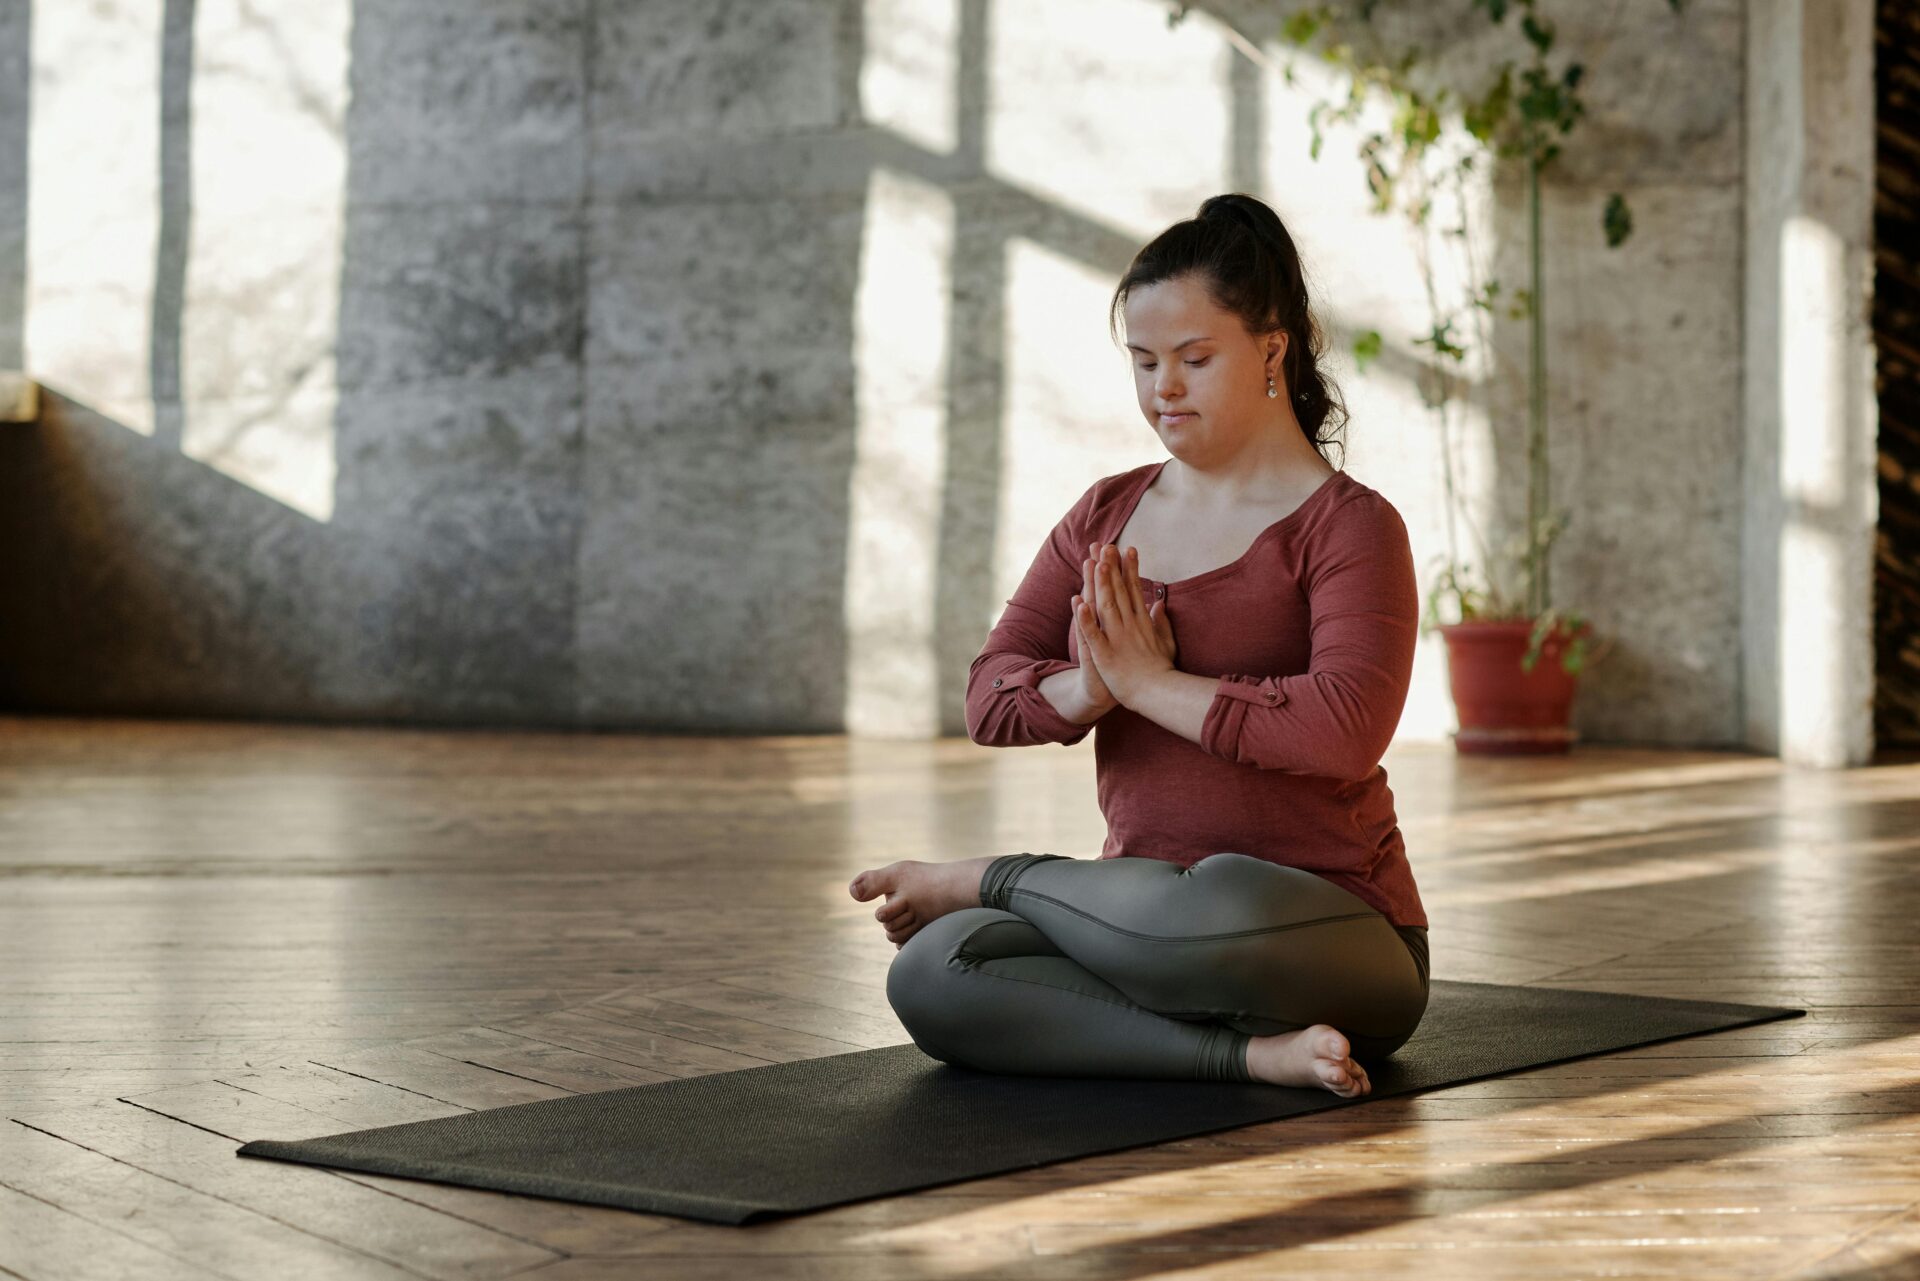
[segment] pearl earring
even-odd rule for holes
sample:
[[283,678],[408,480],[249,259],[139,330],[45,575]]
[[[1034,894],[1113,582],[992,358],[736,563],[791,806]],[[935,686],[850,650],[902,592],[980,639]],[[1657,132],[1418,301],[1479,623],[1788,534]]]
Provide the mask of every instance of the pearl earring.
[[1278,398],[1278,393],[1273,378],[1269,376],[1267,395],[1270,398]]

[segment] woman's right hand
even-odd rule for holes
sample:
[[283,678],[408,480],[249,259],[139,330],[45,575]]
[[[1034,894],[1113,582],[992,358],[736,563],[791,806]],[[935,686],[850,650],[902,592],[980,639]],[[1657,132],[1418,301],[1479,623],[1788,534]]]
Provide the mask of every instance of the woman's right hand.
[[[1081,694],[1093,711],[1103,714],[1119,705],[1094,665],[1084,636],[1076,634],[1075,640],[1078,656]],[[1094,578],[1094,559],[1091,555],[1083,560],[1083,583],[1079,599],[1089,602],[1095,601]],[[1080,625],[1077,608],[1071,626],[1078,632]],[[1100,548],[1095,544],[1089,551],[1100,552]]]

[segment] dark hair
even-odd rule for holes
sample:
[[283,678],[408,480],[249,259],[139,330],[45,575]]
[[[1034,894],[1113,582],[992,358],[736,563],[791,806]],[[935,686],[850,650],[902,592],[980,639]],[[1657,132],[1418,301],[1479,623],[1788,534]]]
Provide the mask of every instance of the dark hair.
[[1305,278],[1294,242],[1275,211],[1256,197],[1235,191],[1207,198],[1195,216],[1167,227],[1135,255],[1115,291],[1110,308],[1110,327],[1116,342],[1126,300],[1132,290],[1188,275],[1195,277],[1216,306],[1237,316],[1250,334],[1259,337],[1283,328],[1289,335],[1283,366],[1285,389],[1306,438],[1318,453],[1349,420],[1337,387],[1318,368],[1325,340],[1311,311]]

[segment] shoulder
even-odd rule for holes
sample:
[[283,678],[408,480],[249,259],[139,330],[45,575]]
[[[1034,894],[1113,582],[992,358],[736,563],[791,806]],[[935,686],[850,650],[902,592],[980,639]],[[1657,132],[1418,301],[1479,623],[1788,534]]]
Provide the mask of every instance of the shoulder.
[[1407,536],[1407,527],[1399,511],[1385,495],[1344,471],[1337,471],[1325,482],[1333,489],[1316,525],[1325,536],[1334,537],[1356,533],[1378,534],[1391,531],[1404,540]]
[[1394,582],[1413,580],[1413,554],[1408,528],[1397,508],[1380,492],[1340,471],[1327,484],[1339,486],[1302,532],[1303,554],[1309,584],[1331,586],[1358,573],[1369,582],[1384,575]]
[[1130,502],[1141,486],[1147,483],[1151,473],[1158,464],[1150,462],[1126,470],[1101,477],[1090,484],[1072,506],[1063,522],[1077,529],[1088,529],[1104,525],[1108,518]]

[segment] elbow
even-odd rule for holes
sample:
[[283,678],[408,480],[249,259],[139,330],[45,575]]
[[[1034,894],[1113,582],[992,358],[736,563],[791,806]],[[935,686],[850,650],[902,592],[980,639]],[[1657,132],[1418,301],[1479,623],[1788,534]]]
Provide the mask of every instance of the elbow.
[[991,700],[969,695],[966,706],[966,727],[969,739],[976,744],[991,747],[1007,745],[1008,731],[1006,713]]
[[1370,739],[1363,743],[1355,743],[1340,764],[1340,770],[1336,776],[1343,781],[1356,783],[1366,781],[1375,772],[1384,756],[1386,744]]

